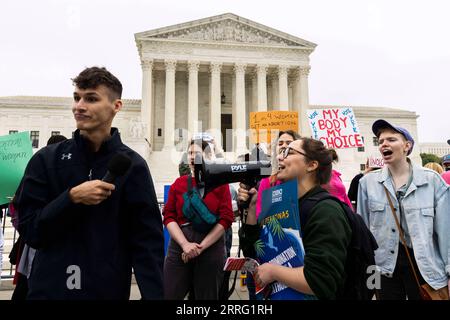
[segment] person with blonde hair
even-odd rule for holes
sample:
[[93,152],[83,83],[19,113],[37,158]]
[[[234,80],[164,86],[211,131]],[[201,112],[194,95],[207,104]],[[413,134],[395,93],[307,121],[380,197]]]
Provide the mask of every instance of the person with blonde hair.
[[430,162],[426,164],[425,163],[424,167],[432,170],[436,172],[441,175],[444,171],[444,170],[441,165],[435,162]]

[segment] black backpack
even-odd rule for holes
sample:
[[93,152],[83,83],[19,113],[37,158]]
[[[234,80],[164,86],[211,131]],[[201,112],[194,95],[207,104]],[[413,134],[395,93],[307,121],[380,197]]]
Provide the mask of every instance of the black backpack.
[[302,228],[306,225],[312,209],[317,203],[324,200],[331,199],[339,203],[344,211],[352,231],[352,235],[350,243],[347,249],[347,256],[345,266],[345,272],[347,277],[344,286],[341,291],[337,293],[336,297],[340,300],[371,300],[375,293],[375,289],[369,289],[367,285],[367,280],[372,274],[367,272],[367,267],[375,265],[374,252],[378,247],[377,243],[371,232],[367,227],[360,215],[355,213],[344,203],[337,198],[331,195],[327,191],[322,191],[309,198],[305,199],[299,208],[300,214],[300,220]]

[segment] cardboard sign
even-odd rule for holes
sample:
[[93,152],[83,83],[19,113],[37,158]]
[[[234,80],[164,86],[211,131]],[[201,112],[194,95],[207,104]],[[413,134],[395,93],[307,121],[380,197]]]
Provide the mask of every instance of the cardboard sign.
[[26,165],[33,155],[31,142],[29,132],[21,132],[0,137],[0,205],[10,202],[10,197],[14,196],[17,188],[23,176]]
[[284,111],[270,111],[266,112],[250,112],[250,129],[252,129],[251,140],[252,143],[271,143],[271,131],[298,130],[298,112]]
[[369,162],[369,167],[372,168],[380,168],[384,167],[384,161],[382,157],[380,156],[371,155],[368,160]]
[[338,108],[334,109],[313,109],[307,110],[308,121],[311,127],[313,138],[321,141],[328,147],[337,149],[363,147],[364,145],[352,108]]

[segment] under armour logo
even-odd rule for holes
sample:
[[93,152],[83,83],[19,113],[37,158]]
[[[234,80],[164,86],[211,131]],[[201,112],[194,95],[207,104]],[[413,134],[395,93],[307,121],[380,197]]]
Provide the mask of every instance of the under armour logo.
[[69,160],[71,159],[71,155],[73,154],[69,153],[67,154],[62,154],[61,160]]

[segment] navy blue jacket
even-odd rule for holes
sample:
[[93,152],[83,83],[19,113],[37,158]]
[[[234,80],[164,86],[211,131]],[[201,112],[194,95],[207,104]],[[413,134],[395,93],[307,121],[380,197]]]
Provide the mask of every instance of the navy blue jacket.
[[[129,299],[132,267],[143,299],[163,299],[163,270],[164,248],[162,221],[151,176],[146,162],[138,154],[122,143],[117,129],[112,127],[111,138],[104,142],[97,153],[89,152],[85,139],[80,135],[78,129],[74,134],[74,138],[43,148],[34,155],[27,166],[23,180],[23,184],[18,196],[19,232],[30,246],[37,249],[29,282],[29,299]],[[132,160],[132,165],[125,175],[116,179],[114,183],[116,187],[109,198],[97,205],[73,204],[69,197],[69,189],[89,180],[102,179],[106,172],[107,164],[111,157],[118,152],[128,155]],[[81,289],[73,288],[75,272],[72,266],[77,266],[79,270]]]

